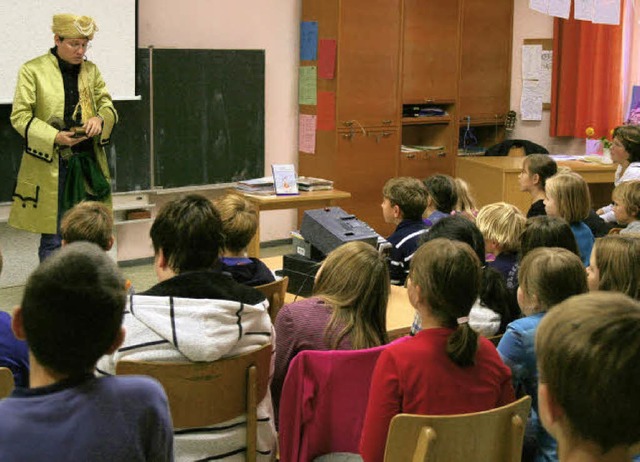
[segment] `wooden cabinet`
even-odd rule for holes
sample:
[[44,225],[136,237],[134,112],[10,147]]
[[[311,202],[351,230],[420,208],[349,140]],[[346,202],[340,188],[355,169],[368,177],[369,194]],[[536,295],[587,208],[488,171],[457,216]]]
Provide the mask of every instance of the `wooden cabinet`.
[[513,5],[513,0],[492,0],[490,8],[485,0],[463,0],[461,12],[461,27],[459,97],[459,115],[462,123],[466,123],[466,118],[470,117],[471,125],[496,125],[502,128],[510,102]]
[[[391,234],[393,227],[384,223],[380,208],[382,186],[390,177],[411,176],[423,179],[435,173],[454,174],[461,120],[468,115],[471,125],[478,125],[483,141],[503,135],[504,116],[509,108],[510,70],[513,0],[493,0],[489,6],[484,0],[302,0],[302,21],[318,21],[318,39],[336,39],[337,47],[335,78],[317,80],[318,91],[336,93],[335,129],[317,131],[315,154],[299,153],[299,171],[302,175],[326,177],[334,180],[335,187],[350,192],[353,198],[342,206],[385,236]],[[426,117],[403,117],[403,109],[409,106],[427,104],[443,109],[446,114]],[[401,145],[442,146],[440,150],[401,152]],[[316,114],[316,106],[300,106],[301,114]],[[301,66],[318,64],[302,61]]]

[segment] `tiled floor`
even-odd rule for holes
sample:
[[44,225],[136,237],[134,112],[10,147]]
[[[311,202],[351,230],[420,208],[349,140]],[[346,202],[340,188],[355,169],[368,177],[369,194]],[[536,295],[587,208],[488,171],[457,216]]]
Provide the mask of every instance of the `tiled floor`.
[[[152,264],[144,264],[146,265],[126,266],[121,268],[123,274],[132,284],[136,292],[144,291],[154,285],[157,281],[156,275]],[[11,312],[15,306],[19,304],[23,295],[24,286],[18,286],[0,289],[0,310]],[[290,251],[290,245],[267,247],[261,249],[261,258],[264,258],[286,254]]]

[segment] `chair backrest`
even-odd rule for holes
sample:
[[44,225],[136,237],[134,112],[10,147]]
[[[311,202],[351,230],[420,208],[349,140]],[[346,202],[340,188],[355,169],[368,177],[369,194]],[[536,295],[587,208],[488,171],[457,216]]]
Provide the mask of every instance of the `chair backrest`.
[[487,337],[488,340],[492,342],[493,345],[497,347],[503,335],[504,334],[500,334],[489,337]]
[[618,227],[614,227],[609,230],[607,234],[609,235],[613,235],[620,234],[620,232],[623,228]]
[[392,419],[386,443],[385,462],[397,461],[430,462],[452,462],[473,460],[499,462],[517,462],[521,460],[524,431],[531,404],[531,396],[526,396],[511,404],[491,410],[476,413],[444,416],[425,416],[405,414],[398,414]]
[[288,287],[289,277],[287,276],[273,282],[255,287],[263,293],[269,302],[269,313],[272,323],[274,323],[278,313],[284,304],[286,292]]
[[220,423],[245,414],[247,418],[247,461],[255,461],[257,438],[257,405],[265,397],[268,387],[272,348],[270,343],[252,352],[212,362],[158,362],[121,360],[116,365],[116,374],[121,375],[148,375],[158,380],[162,385],[167,395],[173,422],[175,428],[203,427]]
[[14,378],[12,373],[10,369],[6,367],[0,367],[0,399],[4,398],[10,395],[14,388]]

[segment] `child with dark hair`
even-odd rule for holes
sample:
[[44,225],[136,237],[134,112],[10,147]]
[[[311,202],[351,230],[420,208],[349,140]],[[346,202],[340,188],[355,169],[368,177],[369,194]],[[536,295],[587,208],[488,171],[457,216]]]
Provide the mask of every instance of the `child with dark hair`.
[[622,294],[600,292],[572,297],[551,309],[539,325],[535,340],[535,351],[539,373],[538,405],[540,419],[547,430],[558,441],[558,453],[560,462],[580,461],[605,462],[630,461],[630,447],[640,442],[640,397],[638,391],[640,377],[640,303]]
[[520,260],[525,257],[527,253],[535,248],[542,247],[557,247],[566,249],[580,257],[580,255],[575,237],[568,223],[562,218],[542,215],[527,219],[524,230],[520,239]]
[[422,221],[422,216],[427,205],[427,193],[422,182],[414,178],[406,177],[399,177],[388,180],[383,189],[383,201],[381,205],[383,215],[385,222],[397,225],[393,234],[386,239],[393,245],[389,257],[389,267],[391,284],[398,285],[403,285],[409,270],[410,261],[417,248],[420,237],[423,233],[427,232],[428,228]]
[[[15,385],[19,387],[29,387],[29,361],[28,350],[26,342],[17,339],[13,333],[11,327],[11,317],[9,313],[0,310],[0,367],[6,367],[10,369],[13,375]],[[2,251],[0,249],[0,274],[2,273],[3,263]]]
[[246,256],[246,249],[256,233],[258,228],[258,213],[256,207],[243,196],[235,193],[229,193],[213,202],[222,219],[222,229],[224,236],[224,244],[221,258],[222,270],[231,275],[235,281],[251,286],[263,285],[275,281],[274,275],[264,263],[257,258]]
[[360,451],[365,462],[383,461],[389,425],[392,418],[399,413],[439,415],[468,413],[482,411],[508,404],[515,399],[509,369],[504,365],[490,341],[477,335],[469,326],[469,311],[477,298],[481,282],[481,262],[468,244],[447,239],[435,239],[421,246],[414,255],[408,280],[409,301],[421,315],[423,330],[409,340],[388,346],[380,355],[374,371],[360,445]]
[[[469,324],[472,329],[483,336],[488,337],[503,333],[509,323],[518,318],[520,311],[511,306],[511,295],[501,274],[496,270],[486,266],[485,255],[485,244],[482,234],[475,224],[463,216],[457,215],[447,217],[441,220],[432,227],[429,232],[423,236],[423,243],[438,238],[444,238],[469,244],[477,255],[482,265],[482,278],[478,298],[470,310],[469,319]],[[421,319],[417,312],[411,330],[413,335],[421,330]]]
[[505,364],[511,368],[516,389],[533,397],[528,439],[534,440],[537,448],[536,462],[544,462],[557,459],[555,441],[541,428],[538,416],[536,356],[534,350],[534,340],[537,327],[547,311],[553,306],[574,295],[585,293],[587,289],[586,275],[580,259],[577,255],[565,249],[540,247],[532,250],[522,259],[518,275],[519,285],[517,292],[519,304],[526,317],[516,320],[509,325],[498,346],[498,351]]
[[542,154],[532,154],[525,157],[523,161],[522,169],[518,177],[519,185],[521,191],[531,194],[533,202],[526,216],[529,218],[536,216],[546,215],[544,204],[546,180],[557,173],[558,169],[556,162],[548,155]]
[[17,337],[28,340],[31,363],[29,389],[17,388],[10,397],[0,402],[0,461],[46,460],[51,461],[85,461],[89,460],[132,461],[173,461],[173,431],[166,397],[160,384],[150,378],[140,377],[94,377],[93,371],[99,356],[116,351],[124,340],[124,331],[121,325],[126,297],[123,280],[114,262],[97,245],[79,242],[67,246],[41,264],[28,279],[21,305],[14,312],[13,329]]
[[[141,294],[129,297],[124,323],[127,333],[124,345],[98,362],[98,373],[113,374],[117,363],[120,359],[179,362],[212,361],[252,351],[273,342],[273,329],[267,309],[268,303],[263,294],[256,289],[236,282],[220,270],[219,255],[224,243],[220,215],[209,199],[199,195],[189,195],[168,203],[158,213],[150,232],[155,252],[154,264],[159,283]],[[217,425],[213,431],[209,428],[178,429],[175,435],[176,457],[180,460],[198,460],[208,458],[220,458],[224,455],[244,451],[246,418],[237,418]],[[258,441],[256,454],[258,462],[271,460],[275,445],[275,432],[270,392],[258,404]]]
[[456,208],[458,201],[458,197],[456,184],[453,178],[447,175],[441,174],[436,174],[426,178],[423,182],[427,192],[427,206],[423,215],[423,221],[427,226],[431,226],[435,224],[441,219],[451,214]]

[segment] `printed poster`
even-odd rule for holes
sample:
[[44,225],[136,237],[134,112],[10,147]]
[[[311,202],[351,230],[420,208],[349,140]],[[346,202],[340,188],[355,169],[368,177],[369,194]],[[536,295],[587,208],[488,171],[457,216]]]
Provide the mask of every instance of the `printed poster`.
[[594,0],[593,23],[615,25],[619,25],[621,17],[621,0]]
[[542,95],[539,86],[539,82],[536,80],[524,80],[523,83],[520,108],[521,116],[521,120],[538,121],[542,120]]
[[299,105],[317,105],[317,66],[301,66],[299,69]]
[[311,154],[315,154],[316,134],[316,128],[317,118],[315,115],[301,114],[299,117],[299,151]]

